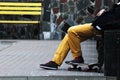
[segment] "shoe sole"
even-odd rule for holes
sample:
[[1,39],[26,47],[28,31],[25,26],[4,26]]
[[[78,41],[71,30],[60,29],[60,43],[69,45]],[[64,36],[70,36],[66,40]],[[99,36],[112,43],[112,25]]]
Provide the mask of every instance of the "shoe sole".
[[57,70],[57,68],[53,68],[44,66],[41,66],[39,67],[47,70]]

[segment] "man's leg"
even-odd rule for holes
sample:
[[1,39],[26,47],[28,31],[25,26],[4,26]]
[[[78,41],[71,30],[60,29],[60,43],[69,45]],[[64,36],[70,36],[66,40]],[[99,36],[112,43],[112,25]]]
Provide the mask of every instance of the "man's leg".
[[82,56],[82,53],[80,43],[86,40],[87,39],[88,39],[94,36],[94,31],[92,26],[90,25],[92,24],[83,24],[85,25],[74,26],[76,27],[71,27],[68,31],[68,41],[70,48],[70,49],[72,53],[73,58],[75,58],[79,56]]
[[[52,60],[52,62],[45,64],[39,65],[42,67],[40,68],[55,69],[62,64],[63,61],[67,55],[69,50],[71,49],[72,54],[74,58],[81,56],[82,56],[81,48],[80,43],[81,42],[93,36],[93,26],[92,28],[91,24],[83,24],[85,25],[80,25],[72,27],[68,30],[68,34],[66,34],[66,35],[62,41],[59,45],[57,50],[56,51],[54,56]],[[56,66],[53,66],[54,65]],[[52,68],[53,67],[55,68]]]
[[58,47],[52,60],[53,61],[59,65],[61,65],[63,61],[67,55],[70,49],[68,42],[68,36],[67,33],[61,42]]
[[41,68],[54,70],[58,68],[58,65],[59,67],[62,63],[64,59],[67,55],[70,49],[68,42],[68,36],[67,33],[59,45],[52,60],[53,61],[49,61],[49,62],[44,64],[40,64],[40,66]]
[[81,56],[82,56],[82,53],[80,43],[85,40],[92,37],[94,35],[93,28],[91,25],[92,24],[86,24],[82,25],[79,25],[71,27],[68,31],[68,35],[67,33],[66,35],[62,41],[59,45],[52,60],[53,61],[59,65],[61,65],[67,55],[69,50],[71,50],[73,57],[74,58]]

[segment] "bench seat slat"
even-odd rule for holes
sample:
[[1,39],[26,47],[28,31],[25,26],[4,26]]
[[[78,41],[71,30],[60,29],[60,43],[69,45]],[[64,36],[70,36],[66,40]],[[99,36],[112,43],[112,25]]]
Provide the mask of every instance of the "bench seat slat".
[[37,24],[41,22],[39,21],[22,21],[10,20],[0,20],[0,23],[4,23],[13,24]]
[[30,10],[34,10],[32,11],[39,10],[39,11],[43,9],[40,7],[0,7],[0,10],[19,10],[17,11],[22,10],[28,10],[26,11]]
[[24,12],[20,11],[0,11],[0,14],[7,15],[41,15],[41,12],[35,11],[37,12],[27,11],[22,11]]
[[29,3],[31,2],[27,3],[23,3],[13,2],[0,2],[0,6],[42,6],[42,3]]

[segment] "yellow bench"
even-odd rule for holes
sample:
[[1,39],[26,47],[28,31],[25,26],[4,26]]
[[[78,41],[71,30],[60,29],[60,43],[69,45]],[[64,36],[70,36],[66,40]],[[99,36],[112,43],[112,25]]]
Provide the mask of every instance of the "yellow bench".
[[24,3],[26,2],[22,3],[24,2],[0,2],[0,15],[2,16],[6,16],[4,19],[1,19],[0,17],[0,25],[1,23],[6,24],[36,24],[40,23],[40,19],[34,20],[30,19],[24,20],[25,19],[20,20],[22,19],[18,19],[12,20],[14,19],[10,20],[12,19],[6,19],[8,15],[9,16],[12,16],[10,15],[15,16],[13,15],[18,16],[39,16],[39,18],[42,13],[42,3],[40,2],[34,3],[36,2],[30,2]]

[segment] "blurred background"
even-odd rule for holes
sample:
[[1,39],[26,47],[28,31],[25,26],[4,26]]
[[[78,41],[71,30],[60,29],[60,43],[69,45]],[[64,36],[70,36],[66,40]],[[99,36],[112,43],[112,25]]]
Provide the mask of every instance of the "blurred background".
[[[3,24],[5,23],[0,24],[0,39],[28,39],[45,40],[61,40],[64,36],[66,34],[64,30],[65,30],[66,26],[70,27],[76,25],[82,24],[87,22],[87,23],[92,21],[91,17],[87,15],[87,11],[88,11],[92,14],[94,10],[94,0],[0,0],[2,2],[42,2],[42,15],[40,16],[32,16],[22,15],[18,16],[12,15],[0,15],[0,19],[15,19],[34,20],[38,19],[40,22],[40,24]],[[107,3],[108,0],[104,0],[105,2],[106,3]]]

